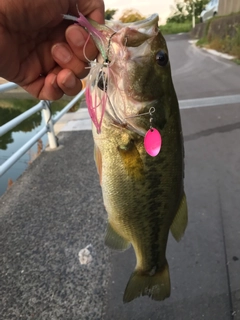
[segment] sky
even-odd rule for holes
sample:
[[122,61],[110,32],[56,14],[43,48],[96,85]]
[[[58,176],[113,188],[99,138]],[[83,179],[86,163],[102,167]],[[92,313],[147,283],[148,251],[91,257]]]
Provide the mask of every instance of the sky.
[[166,22],[166,18],[170,15],[171,11],[170,5],[174,4],[174,0],[120,0],[104,0],[105,4],[105,10],[108,9],[118,9],[118,11],[114,17],[115,18],[117,19],[121,14],[123,10],[128,9],[137,9],[143,16],[147,16],[152,14],[153,13],[158,13],[160,18],[160,24],[164,24]]

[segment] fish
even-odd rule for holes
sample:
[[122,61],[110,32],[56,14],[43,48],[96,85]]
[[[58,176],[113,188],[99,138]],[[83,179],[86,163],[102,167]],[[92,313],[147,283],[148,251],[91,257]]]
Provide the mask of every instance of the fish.
[[93,39],[100,52],[97,61],[91,63],[91,69],[87,81],[86,98],[90,114],[93,121],[94,156],[102,190],[103,200],[108,216],[105,244],[111,249],[123,251],[132,246],[136,257],[136,266],[128,281],[123,298],[123,302],[127,303],[140,296],[148,296],[154,300],[161,301],[170,296],[171,289],[169,268],[166,253],[169,231],[177,241],[180,241],[186,229],[188,218],[187,202],[184,190],[184,148],[180,113],[177,98],[172,80],[168,49],[164,38],[158,26],[159,17],[156,13],[143,20],[131,23],[123,23],[119,21],[106,21],[104,25],[88,20],[91,26],[85,24],[85,28],[93,35]]

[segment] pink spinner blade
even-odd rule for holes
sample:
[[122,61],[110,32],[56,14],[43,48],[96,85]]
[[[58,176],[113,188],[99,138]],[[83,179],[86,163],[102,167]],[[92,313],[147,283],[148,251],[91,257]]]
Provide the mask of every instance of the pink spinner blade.
[[162,141],[161,135],[160,134],[158,130],[154,128],[152,128],[147,131],[147,132],[144,139],[144,146],[146,151],[150,156],[154,157],[158,155],[161,149]]

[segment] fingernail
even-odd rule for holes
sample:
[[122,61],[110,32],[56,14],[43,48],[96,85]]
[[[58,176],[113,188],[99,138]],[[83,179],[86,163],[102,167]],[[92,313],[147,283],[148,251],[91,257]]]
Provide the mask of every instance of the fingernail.
[[52,52],[55,58],[59,60],[64,63],[68,63],[71,59],[72,57],[72,53],[63,45],[58,45],[58,44],[53,47]]
[[52,85],[55,89],[59,89],[59,87],[57,83],[57,76],[55,75],[52,79],[51,83]]
[[62,82],[62,83],[66,88],[70,89],[75,87],[76,83],[76,81],[73,75],[71,74],[73,73],[69,73]]
[[76,29],[78,28],[73,28],[69,30],[69,34],[68,35],[70,40],[75,46],[79,47],[83,47],[86,41],[87,40],[83,37],[82,32],[83,31]]

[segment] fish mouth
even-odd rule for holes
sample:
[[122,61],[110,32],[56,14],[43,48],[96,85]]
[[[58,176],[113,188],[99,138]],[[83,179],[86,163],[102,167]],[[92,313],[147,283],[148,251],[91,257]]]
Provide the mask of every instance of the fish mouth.
[[113,21],[107,20],[105,21],[105,25],[113,31],[117,32],[123,28],[127,28],[126,27],[140,32],[146,34],[152,33],[152,27],[156,25],[157,26],[158,25],[159,17],[157,13],[155,13],[143,20],[132,22],[127,23],[123,23],[120,21]]
[[[134,22],[126,23],[121,24],[124,26],[131,26],[132,29],[135,29],[142,32],[150,27],[151,27],[157,23],[158,23],[159,18],[158,14],[155,13],[146,18],[146,19]],[[145,30],[138,30],[140,29],[144,28],[143,29]]]

